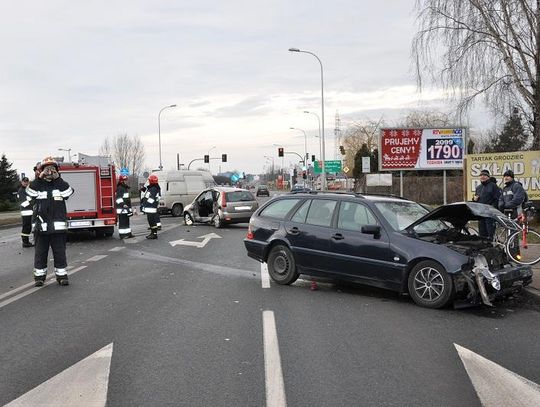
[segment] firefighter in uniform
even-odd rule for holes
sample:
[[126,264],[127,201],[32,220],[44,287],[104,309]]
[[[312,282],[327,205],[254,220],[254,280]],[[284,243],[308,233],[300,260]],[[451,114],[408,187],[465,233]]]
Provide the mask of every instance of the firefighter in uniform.
[[116,211],[118,215],[119,221],[119,225],[118,229],[119,235],[121,239],[133,238],[134,237],[131,231],[129,217],[133,215],[130,196],[129,190],[129,186],[125,183],[129,178],[125,175],[119,175],[119,181],[117,186],[116,199]]
[[143,200],[142,202],[143,206],[143,210],[146,214],[150,228],[150,234],[145,237],[148,239],[157,239],[157,235],[158,227],[157,223],[159,218],[157,213],[158,211],[160,196],[160,190],[158,182],[158,177],[155,175],[150,175],[148,179],[149,184],[144,194]]
[[49,247],[52,247],[56,279],[60,285],[68,285],[66,250],[67,227],[66,214],[66,200],[74,193],[73,189],[60,176],[57,162],[51,157],[47,157],[41,163],[39,177],[30,183],[26,191],[27,195],[31,198],[34,206],[35,240],[34,274],[35,286],[43,286],[46,278]]
[[23,248],[31,247],[35,246],[29,240],[31,234],[32,228],[32,218],[33,212],[31,204],[32,198],[27,196],[26,189],[29,184],[29,179],[25,176],[21,181],[21,186],[17,194],[18,199],[20,204],[20,208],[22,220],[22,229],[21,233],[22,245]]

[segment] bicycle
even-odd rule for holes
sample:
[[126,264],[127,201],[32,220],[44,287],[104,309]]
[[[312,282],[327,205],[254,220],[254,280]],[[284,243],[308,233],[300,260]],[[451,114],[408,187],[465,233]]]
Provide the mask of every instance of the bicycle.
[[[526,265],[533,265],[540,262],[540,234],[529,227],[529,221],[536,211],[532,203],[523,207],[523,212],[519,214],[516,219],[511,219],[511,215],[509,212],[508,218],[515,228],[507,228],[507,238],[504,244],[505,250],[510,259],[519,264]],[[501,239],[499,234],[495,239]]]

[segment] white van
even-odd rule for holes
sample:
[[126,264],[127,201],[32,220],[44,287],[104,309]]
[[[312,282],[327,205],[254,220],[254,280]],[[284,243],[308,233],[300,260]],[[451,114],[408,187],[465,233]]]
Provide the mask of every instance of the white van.
[[216,185],[212,176],[208,171],[185,170],[174,170],[170,171],[158,171],[151,173],[158,177],[159,183],[161,190],[161,197],[159,209],[159,214],[164,214],[171,213],[174,217],[182,216],[185,207],[190,204],[201,191]]

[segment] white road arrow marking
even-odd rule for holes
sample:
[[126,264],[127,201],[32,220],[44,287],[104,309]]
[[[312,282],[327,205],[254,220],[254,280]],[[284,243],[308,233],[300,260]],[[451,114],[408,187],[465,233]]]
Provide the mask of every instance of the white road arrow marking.
[[6,405],[5,407],[55,406],[85,406],[100,407],[106,405],[109,376],[113,347],[113,342],[38,386],[27,393]]
[[201,236],[199,236],[198,239],[204,239],[200,242],[190,241],[184,240],[186,239],[181,239],[174,241],[169,242],[173,247],[177,245],[181,245],[192,246],[199,248],[203,248],[211,239],[217,238],[221,238],[221,236],[220,236],[215,233],[211,233]]
[[494,407],[498,406],[513,407],[517,407],[540,406],[540,386],[533,382],[469,350],[454,343],[460,357],[482,404],[485,407]]

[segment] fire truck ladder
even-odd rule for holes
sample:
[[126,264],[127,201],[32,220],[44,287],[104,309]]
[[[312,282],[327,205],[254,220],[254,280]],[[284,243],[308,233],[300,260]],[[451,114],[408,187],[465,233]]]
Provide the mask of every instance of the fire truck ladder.
[[[111,168],[112,167],[108,167],[109,176],[110,180],[110,185],[106,186],[102,185],[101,167],[99,167],[99,188],[101,199],[101,207],[103,213],[109,213],[114,214],[114,203],[115,201],[113,195],[113,172]],[[109,195],[104,194],[104,189],[105,191],[109,190]],[[110,205],[105,204],[110,201]],[[108,177],[103,177],[106,178]]]

